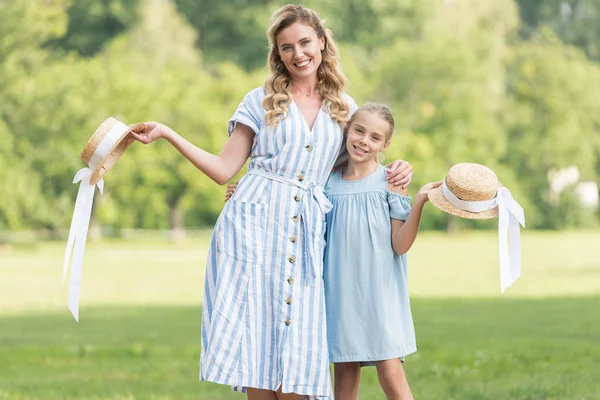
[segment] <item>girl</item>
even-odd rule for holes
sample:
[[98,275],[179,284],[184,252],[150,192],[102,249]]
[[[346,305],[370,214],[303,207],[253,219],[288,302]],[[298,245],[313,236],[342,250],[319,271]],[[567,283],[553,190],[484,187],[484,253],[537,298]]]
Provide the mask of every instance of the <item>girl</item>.
[[389,146],[394,127],[394,121],[390,110],[384,105],[369,103],[358,108],[345,128],[346,154],[339,158],[326,186],[326,194],[334,208],[327,216],[327,227],[324,274],[328,340],[330,359],[334,364],[335,399],[345,400],[357,398],[361,365],[376,365],[381,386],[388,399],[413,399],[401,363],[403,357],[416,351],[415,337],[408,295],[406,254],[416,238],[423,208],[428,199],[428,192],[443,182],[426,184],[418,191],[411,211],[407,189],[387,184],[385,168],[378,163],[378,155]]
[[[331,37],[314,11],[295,5],[288,5],[273,13],[268,32],[270,48],[268,58],[269,74],[263,86],[248,93],[229,122],[229,139],[219,155],[212,155],[193,145],[164,125],[148,121],[145,131],[132,136],[146,144],[163,137],[204,173],[219,184],[224,184],[237,174],[250,155],[249,171],[240,182],[236,196],[226,204],[216,224],[209,247],[202,324],[201,379],[229,385],[240,391],[246,391],[249,400],[299,399],[331,395],[325,324],[324,286],[322,281],[325,215],[331,206],[323,192],[323,187],[341,147],[345,123],[355,107],[353,100],[344,94],[344,78],[338,66],[338,51]],[[412,169],[406,162],[389,177],[401,184],[409,184]]]

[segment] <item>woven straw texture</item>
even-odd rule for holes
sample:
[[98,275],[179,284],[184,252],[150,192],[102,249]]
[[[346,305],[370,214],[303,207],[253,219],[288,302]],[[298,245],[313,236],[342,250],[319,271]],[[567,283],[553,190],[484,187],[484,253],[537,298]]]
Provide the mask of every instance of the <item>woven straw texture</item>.
[[[451,167],[446,177],[446,185],[451,192],[461,200],[468,201],[487,201],[493,199],[501,185],[495,173],[487,167],[479,164],[469,163],[460,163]],[[476,213],[462,210],[451,204],[444,195],[442,186],[434,189],[429,192],[429,198],[432,204],[443,211],[450,214],[469,219],[490,219],[498,216],[498,206],[488,210]]]
[[[144,123],[138,123],[133,125],[120,137],[94,171],[90,179],[90,184],[94,185],[103,178],[103,177],[115,164],[125,151],[135,140],[129,133],[132,131],[137,132],[142,132],[145,128]],[[81,159],[88,165],[94,153],[106,135],[110,130],[119,121],[114,118],[110,117],[103,122],[96,130],[85,146],[81,154]]]

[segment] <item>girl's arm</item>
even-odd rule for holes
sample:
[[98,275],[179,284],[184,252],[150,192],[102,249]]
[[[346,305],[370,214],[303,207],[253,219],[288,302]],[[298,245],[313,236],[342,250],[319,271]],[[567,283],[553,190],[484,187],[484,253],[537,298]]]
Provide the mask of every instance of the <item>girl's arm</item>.
[[210,153],[194,145],[165,125],[154,122],[146,122],[144,131],[136,133],[132,132],[131,135],[137,140],[144,144],[148,144],[160,138],[164,138],[194,165],[214,181],[220,185],[225,184],[239,172],[248,158],[252,147],[254,136],[254,131],[249,127],[243,124],[238,123],[218,156]]
[[[424,205],[428,200],[428,191],[441,185],[442,181],[433,183],[427,184],[420,189],[415,197],[415,200],[408,217],[405,221],[392,219],[392,246],[394,251],[399,255],[406,253],[410,249],[416,238],[418,231]],[[407,195],[407,189],[400,188],[388,183],[388,190],[403,195]]]

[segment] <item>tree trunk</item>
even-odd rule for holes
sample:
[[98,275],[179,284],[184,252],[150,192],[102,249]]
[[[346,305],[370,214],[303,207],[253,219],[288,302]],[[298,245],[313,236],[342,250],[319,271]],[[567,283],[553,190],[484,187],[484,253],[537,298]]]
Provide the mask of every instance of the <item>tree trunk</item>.
[[170,236],[172,241],[177,242],[182,241],[185,237],[185,233],[183,225],[183,215],[180,209],[179,201],[177,201],[169,205],[169,220]]
[[451,235],[455,235],[459,233],[460,230],[458,221],[458,217],[450,215],[448,215],[447,218],[447,233]]

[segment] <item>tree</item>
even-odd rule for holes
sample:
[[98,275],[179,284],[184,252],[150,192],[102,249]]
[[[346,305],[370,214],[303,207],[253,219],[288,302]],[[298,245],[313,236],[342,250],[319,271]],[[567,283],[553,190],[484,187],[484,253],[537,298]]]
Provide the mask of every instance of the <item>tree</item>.
[[517,0],[523,24],[520,30],[522,37],[526,39],[535,34],[543,26],[549,27],[564,43],[573,45],[582,49],[587,56],[597,61],[600,60],[600,2],[593,0]]
[[529,41],[516,46],[509,64],[509,84],[510,102],[506,123],[509,130],[509,139],[505,162],[515,168],[538,217],[533,222],[534,226],[546,228],[556,227],[551,216],[555,211],[548,200],[548,171],[553,168],[564,168],[576,164],[584,180],[597,180],[599,119],[597,112],[600,102],[594,91],[588,88],[600,86],[600,68],[588,60],[582,52],[571,46],[562,44],[555,34],[545,27]]

